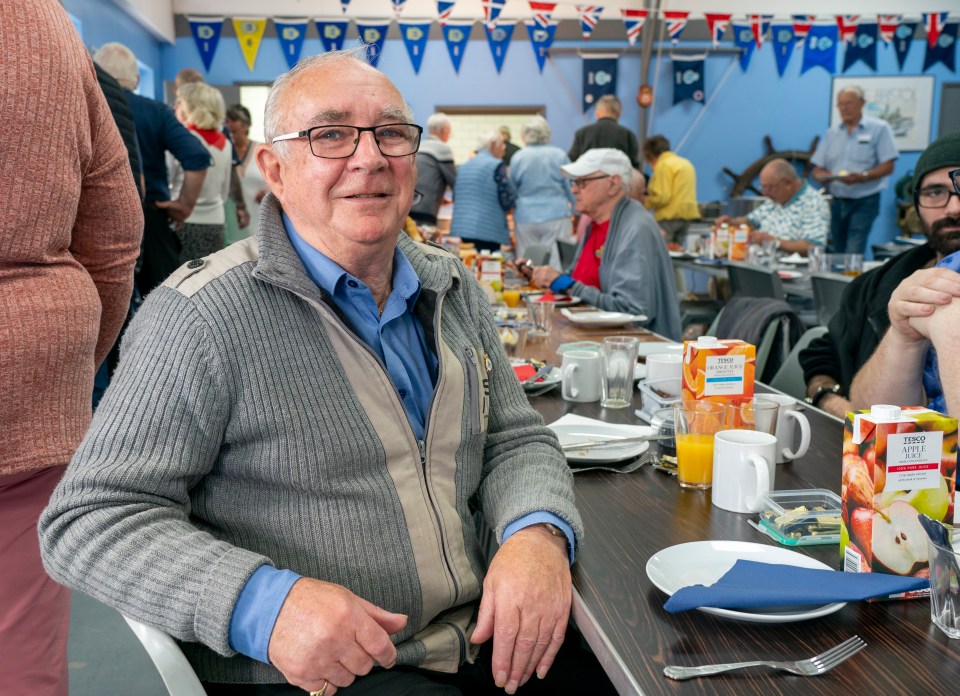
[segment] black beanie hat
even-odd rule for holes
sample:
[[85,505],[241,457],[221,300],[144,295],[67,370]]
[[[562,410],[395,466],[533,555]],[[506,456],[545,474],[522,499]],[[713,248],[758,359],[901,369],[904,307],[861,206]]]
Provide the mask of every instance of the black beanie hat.
[[918,190],[924,177],[931,172],[946,167],[955,167],[960,168],[960,131],[956,131],[941,137],[927,147],[921,155],[914,170],[913,187],[914,193]]

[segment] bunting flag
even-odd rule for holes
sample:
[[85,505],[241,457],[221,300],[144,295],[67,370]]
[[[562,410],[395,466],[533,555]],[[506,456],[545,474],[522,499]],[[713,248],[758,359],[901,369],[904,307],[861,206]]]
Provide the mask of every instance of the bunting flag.
[[951,71],[955,71],[956,42],[958,34],[958,24],[954,22],[942,25],[939,32],[936,43],[932,46],[928,45],[924,61],[923,72],[937,63],[943,63],[946,68]]
[[704,81],[704,55],[698,56],[672,56],[674,79],[674,91],[673,104],[675,105],[681,101],[690,100],[703,104],[705,100]]
[[325,52],[342,50],[345,41],[346,33],[349,22],[346,20],[330,20],[316,19],[315,21]]
[[371,66],[377,67],[381,56],[389,25],[389,21],[364,22],[355,20],[360,40],[365,44],[366,48],[367,59]]
[[501,72],[502,66],[515,28],[515,24],[504,23],[498,25],[492,29],[484,24],[484,28],[487,36],[488,43],[498,74]]
[[649,13],[649,10],[627,9],[621,9],[621,13],[626,29],[627,37],[630,45],[634,45],[639,37],[640,33]]
[[554,20],[545,28],[539,27],[535,22],[529,21],[525,23],[535,55],[538,65],[541,74],[550,48],[554,40],[557,24]]
[[395,15],[395,16],[399,18],[406,2],[406,0],[391,0]]
[[275,19],[274,23],[282,50],[290,69],[294,67],[298,61],[301,53],[307,27],[309,22],[305,17],[301,19]]
[[449,1],[438,0],[437,4],[438,10],[439,25],[444,26],[450,18],[455,4],[457,0]]
[[608,94],[616,94],[618,66],[618,55],[596,55],[582,60],[583,68],[583,108],[584,112],[593,107],[599,98]]
[[860,17],[859,15],[836,15],[836,20],[839,32],[839,40],[847,44],[851,43],[855,36]]
[[688,21],[689,12],[681,11],[662,11],[662,18],[667,24],[667,31],[672,43],[675,44],[679,42],[679,38]]
[[748,68],[753,52],[756,46],[752,28],[749,24],[744,24],[732,23],[733,38],[735,46],[740,49],[740,56],[739,60],[742,71],[746,72]]
[[809,33],[811,27],[816,20],[816,15],[808,15],[794,14],[792,18],[793,31],[797,46],[802,45]]
[[896,30],[902,20],[902,15],[898,14],[882,14],[878,16],[878,29],[880,38],[887,44],[892,43]]
[[821,67],[831,74],[835,74],[838,36],[838,27],[834,25],[813,25],[810,30],[806,39],[805,44],[801,75],[812,68]]
[[456,21],[450,20],[442,28],[445,40],[452,63],[458,74],[464,52],[469,40],[470,35],[474,22],[473,20],[460,20]]
[[196,18],[187,16],[189,25],[206,71],[209,72],[221,33],[224,17],[206,18]]
[[761,14],[747,14],[749,25],[750,25],[756,48],[761,48],[773,16]]
[[898,61],[899,68],[902,72],[905,62],[906,56],[913,43],[913,39],[919,26],[919,22],[906,22],[898,25],[894,36],[893,45]]
[[796,40],[795,30],[792,23],[772,24],[770,28],[771,34],[771,39],[775,56],[779,77],[783,76],[787,65],[792,54]]
[[428,38],[431,24],[430,20],[424,21],[398,21],[399,29],[415,72],[418,74],[420,69]]
[[948,12],[940,12],[936,13],[922,13],[923,23],[927,34],[928,48],[933,48],[936,43],[939,36],[944,27],[948,16]]
[[857,62],[861,61],[871,69],[877,71],[877,54],[878,26],[875,22],[858,25],[854,38],[846,47],[844,58],[843,72],[845,72]]
[[250,71],[253,71],[266,24],[266,18],[234,18],[232,22],[246,63]]
[[603,6],[593,6],[577,5],[576,8],[579,18],[582,32],[584,40],[588,40],[592,32],[596,27],[600,16],[603,10]]
[[349,7],[351,0],[340,0],[341,9],[343,13],[346,13]]
[[484,21],[487,26],[492,27],[496,26],[500,15],[507,0],[481,0],[482,7],[484,14]]
[[729,26],[733,14],[727,13],[704,13],[708,27],[708,31],[712,38],[713,46],[717,47],[722,34]]
[[531,0],[528,3],[533,14],[533,19],[537,26],[544,29],[551,23],[552,14],[555,8],[557,3],[535,2]]

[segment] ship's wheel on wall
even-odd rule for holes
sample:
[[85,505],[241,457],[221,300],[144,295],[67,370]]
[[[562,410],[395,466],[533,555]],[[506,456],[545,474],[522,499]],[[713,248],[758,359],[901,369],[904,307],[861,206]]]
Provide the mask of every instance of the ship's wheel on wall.
[[731,198],[742,196],[748,189],[759,196],[763,194],[753,183],[759,175],[762,168],[773,159],[781,158],[801,167],[800,173],[806,180],[814,166],[809,162],[819,142],[819,136],[814,137],[809,150],[793,150],[777,151],[774,147],[770,136],[764,136],[763,142],[766,153],[747,167],[742,173],[738,174],[725,167],[721,170],[735,181],[730,193]]

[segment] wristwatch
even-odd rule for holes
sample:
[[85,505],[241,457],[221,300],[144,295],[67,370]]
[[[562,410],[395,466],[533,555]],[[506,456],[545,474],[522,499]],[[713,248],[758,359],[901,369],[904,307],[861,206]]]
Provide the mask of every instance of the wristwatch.
[[862,177],[864,182],[870,181],[869,180],[869,174],[868,170],[863,170],[860,174]]
[[812,395],[805,398],[805,402],[815,407],[817,407],[820,401],[828,394],[839,394],[841,390],[841,386],[838,382],[831,387],[823,386],[818,387]]
[[562,530],[554,525],[549,523],[544,522],[538,524],[543,527],[552,535],[563,539],[567,542],[567,537]]

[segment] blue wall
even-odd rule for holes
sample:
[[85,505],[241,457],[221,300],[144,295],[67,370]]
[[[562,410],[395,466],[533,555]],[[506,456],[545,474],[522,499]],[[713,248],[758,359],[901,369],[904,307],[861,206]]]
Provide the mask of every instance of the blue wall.
[[[82,21],[82,37],[85,45],[92,50],[106,43],[116,41],[124,44],[130,48],[141,62],[154,70],[155,75],[162,74],[160,42],[137,22],[110,0],[61,0],[65,10]],[[162,85],[158,79],[156,86],[158,91],[157,97],[162,96]]]
[[[764,154],[763,136],[769,135],[778,149],[807,149],[815,136],[822,135],[830,123],[832,75],[818,68],[801,75],[802,50],[797,48],[782,79],[777,72],[772,46],[768,43],[755,52],[746,74],[735,65],[718,92],[717,88],[735,55],[717,55],[706,60],[707,107],[690,102],[672,106],[672,70],[668,47],[659,68],[659,86],[654,109],[652,133],[662,133],[675,144],[687,136],[678,152],[692,160],[698,170],[698,197],[701,201],[726,200],[733,182],[721,169],[725,166],[738,173]],[[575,130],[593,118],[580,107],[581,59],[574,53],[555,53],[539,76],[530,42],[519,37],[512,42],[501,74],[496,74],[486,41],[479,39],[482,29],[475,26],[458,75],[454,71],[443,41],[429,41],[419,76],[414,73],[401,40],[387,40],[379,67],[399,86],[421,123],[439,105],[545,105],[556,145],[568,147]],[[276,39],[263,40],[254,73],[247,69],[235,39],[222,38],[207,78],[213,83],[268,82],[287,67]],[[877,73],[859,63],[844,75],[931,75],[935,76],[932,135],[937,133],[940,83],[958,78],[941,65],[921,74],[926,43],[914,40],[902,73],[891,47],[880,45]],[[621,122],[636,129],[640,116],[635,97],[639,84],[640,54],[631,52],[620,57],[618,94],[625,107]],[[882,200],[882,213],[874,227],[873,242],[886,241],[897,234],[892,182],[912,169],[919,153],[902,153]],[[186,37],[163,49],[164,80],[172,80],[179,68],[202,65],[193,39]],[[622,49],[625,43],[559,42],[555,46]],[[303,56],[323,51],[312,27],[304,45]],[[709,110],[692,131],[687,132],[700,110]],[[838,67],[842,65],[842,51],[838,57]]]

